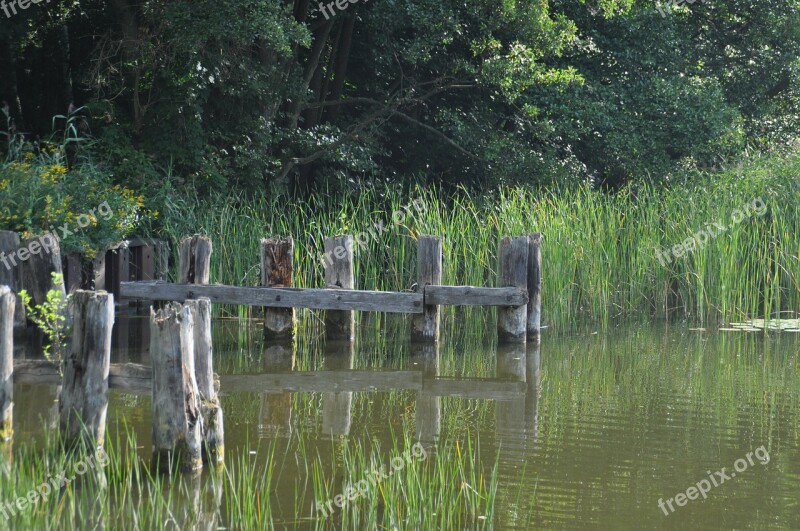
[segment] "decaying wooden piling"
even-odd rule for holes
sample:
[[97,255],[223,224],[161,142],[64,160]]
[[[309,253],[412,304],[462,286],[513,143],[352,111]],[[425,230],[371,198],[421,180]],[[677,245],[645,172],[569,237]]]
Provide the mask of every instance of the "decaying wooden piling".
[[104,441],[106,418],[108,403],[108,385],[112,331],[114,320],[114,306],[113,295],[103,291],[98,292],[79,290],[73,294],[73,333],[71,350],[64,361],[64,369],[63,384],[59,401],[60,426],[67,442],[75,442],[87,435],[94,444],[102,445]]
[[202,430],[203,442],[202,453],[203,461],[209,463],[222,463],[224,456],[224,434],[222,409],[217,394],[217,383],[214,377],[212,357],[211,304],[208,298],[202,298],[198,300],[187,300],[186,305],[191,309],[194,331],[194,352],[195,374],[198,389],[200,396],[200,402],[203,425]]
[[[261,259],[261,285],[267,287],[293,287],[293,261],[294,243],[292,237],[287,238],[262,239],[260,243]],[[295,308],[276,309],[266,308],[264,312],[264,323],[265,339],[291,339],[293,334],[295,322]]]
[[[434,236],[420,235],[418,242],[418,292],[424,292],[426,286],[435,285],[440,285],[442,281],[442,238]],[[425,342],[435,342],[439,340],[440,317],[440,306],[427,304],[424,307],[424,313],[412,317],[412,341]]]
[[[326,288],[337,288],[345,290],[355,290],[353,259],[353,235],[342,235],[333,237],[326,238],[324,243],[325,257],[325,276]],[[355,336],[355,319],[354,312],[346,310],[340,311],[329,311],[325,315],[326,338],[333,340],[353,340]]]
[[[21,262],[18,260],[17,253],[20,247],[20,240],[18,234],[12,231],[0,231],[0,285],[7,286],[16,294],[22,289],[22,277]],[[14,314],[14,328],[24,328],[26,325],[25,308],[20,296],[16,295],[16,307]]]
[[171,303],[159,311],[151,310],[151,337],[150,350],[152,362],[153,462],[161,472],[171,472],[177,469],[187,472],[202,469],[202,417],[199,391],[195,377],[193,317],[189,307],[175,303]]
[[49,233],[39,236],[21,240],[21,246],[17,256],[22,260],[21,264],[22,276],[22,284],[31,297],[33,305],[42,304],[46,299],[47,293],[52,289],[60,290],[66,295],[63,283],[56,286],[53,281],[53,273],[62,274],[62,262],[59,242],[56,237]]
[[[526,290],[527,285],[529,237],[503,237],[500,242],[499,255],[499,287],[514,287]],[[526,342],[527,324],[527,304],[515,306],[498,307],[497,315],[498,333],[498,343],[522,343]]]
[[541,320],[541,233],[534,233],[529,236],[528,259],[527,285],[528,293],[527,326],[527,337],[533,339],[539,339]]
[[185,237],[180,241],[179,256],[179,283],[187,284],[209,284],[210,280],[210,259],[212,251],[212,243],[210,237],[196,235],[189,237]]
[[10,441],[13,435],[13,337],[14,317],[16,302],[16,297],[10,287],[5,285],[0,285],[0,442]]

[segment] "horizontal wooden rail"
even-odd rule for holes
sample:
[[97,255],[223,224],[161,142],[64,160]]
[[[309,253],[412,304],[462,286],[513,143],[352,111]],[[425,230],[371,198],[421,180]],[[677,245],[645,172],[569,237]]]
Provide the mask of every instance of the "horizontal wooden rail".
[[241,287],[218,285],[180,284],[161,282],[121,282],[120,287],[120,296],[125,298],[173,301],[182,301],[204,297],[209,298],[212,303],[257,306],[277,308],[306,308],[328,310],[352,310],[397,313],[423,313],[423,295],[418,293],[405,293],[336,289],[298,288]]
[[[220,395],[244,392],[258,393],[271,392],[368,392],[398,390],[426,391],[429,395],[476,399],[508,400],[524,396],[526,391],[525,383],[492,378],[461,380],[439,377],[428,379],[419,371],[386,370],[382,371],[345,370],[339,371],[292,372],[274,374],[241,374],[220,376]],[[147,394],[151,392],[152,382],[152,367],[133,363],[115,364],[111,363],[109,371],[109,389],[117,389],[134,394]],[[58,385],[63,381],[56,366],[46,360],[14,360],[14,383]]]
[[240,287],[220,285],[176,284],[157,281],[121,282],[119,295],[124,298],[155,300],[182,301],[207,296],[214,304],[233,304],[279,308],[306,308],[328,310],[352,310],[422,314],[424,305],[505,306],[520,306],[528,303],[528,295],[526,290],[514,287],[499,288],[464,286],[426,286],[423,293],[388,292],[334,289],[299,288]]
[[461,286],[428,285],[424,289],[424,304],[429,305],[451,305],[474,306],[518,306],[528,304],[528,295],[526,290],[514,287],[500,288]]

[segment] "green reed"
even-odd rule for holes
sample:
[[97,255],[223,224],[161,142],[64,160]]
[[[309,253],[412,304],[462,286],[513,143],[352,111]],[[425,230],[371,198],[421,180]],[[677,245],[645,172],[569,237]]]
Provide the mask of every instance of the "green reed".
[[[700,174],[664,189],[639,184],[612,195],[585,187],[554,191],[508,188],[481,195],[464,190],[450,192],[416,189],[404,192],[388,185],[358,190],[331,190],[303,202],[272,195],[230,195],[203,200],[191,199],[169,211],[162,236],[176,241],[185,234],[204,233],[213,238],[212,282],[250,286],[259,284],[259,240],[266,236],[291,235],[295,238],[295,286],[316,287],[325,285],[320,257],[325,236],[366,231],[381,222],[389,229],[355,250],[356,288],[397,291],[411,289],[416,279],[416,240],[421,233],[444,237],[444,284],[496,286],[497,247],[500,236],[543,232],[543,320],[552,327],[566,328],[586,319],[606,324],[616,319],[630,317],[686,319],[718,323],[800,310],[800,184],[800,157],[780,160],[757,160],[744,167],[712,175]],[[668,250],[716,221],[727,228],[695,250],[661,265],[655,250]],[[468,322],[472,331],[491,329],[495,312],[480,308],[445,309],[445,323]],[[767,207],[766,214],[731,223],[731,214],[759,197]],[[303,326],[313,326],[320,321],[319,312],[301,312]],[[251,308],[227,308],[223,313],[244,317],[256,315]],[[420,197],[426,206],[421,213],[407,206]],[[458,333],[458,327],[445,327],[443,334]]]

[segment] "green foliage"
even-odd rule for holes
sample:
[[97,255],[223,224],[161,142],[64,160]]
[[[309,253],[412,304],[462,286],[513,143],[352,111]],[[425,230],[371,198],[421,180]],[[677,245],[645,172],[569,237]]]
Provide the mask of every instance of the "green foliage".
[[[144,208],[144,196],[119,185],[112,185],[108,176],[96,165],[88,161],[68,168],[63,148],[50,144],[43,144],[37,153],[26,151],[20,161],[0,163],[0,229],[16,231],[27,237],[49,232],[58,235],[62,252],[80,252],[90,258],[110,244],[115,243],[134,233],[139,226],[158,215],[157,210]],[[58,230],[63,226],[67,228],[68,234]]]
[[70,297],[65,295],[63,287],[63,275],[52,272],[52,279],[54,288],[49,290],[43,303],[35,305],[31,304],[32,299],[26,290],[21,290],[19,294],[25,306],[27,318],[31,320],[46,336],[48,340],[43,349],[44,354],[47,359],[58,366],[60,372],[68,348],[67,341],[71,331],[67,325],[66,315]]

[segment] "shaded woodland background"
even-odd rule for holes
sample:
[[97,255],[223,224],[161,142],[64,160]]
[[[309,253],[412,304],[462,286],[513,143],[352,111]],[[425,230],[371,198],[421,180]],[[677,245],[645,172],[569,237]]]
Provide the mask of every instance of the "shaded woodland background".
[[[235,190],[280,189],[300,198],[348,182],[364,187],[375,180],[484,190],[504,184],[545,185],[585,181],[615,189],[633,180],[661,183],[702,170],[724,169],[751,153],[778,154],[796,150],[800,115],[800,13],[797,0],[716,0],[676,9],[664,18],[653,3],[630,0],[453,1],[449,0],[375,0],[354,4],[327,21],[311,1],[214,0],[82,1],[34,5],[10,18],[0,17],[0,95],[7,118],[0,128],[31,141],[69,133],[90,140],[80,151],[114,181],[141,191],[169,176],[200,195]],[[76,127],[66,132],[67,119]]]

